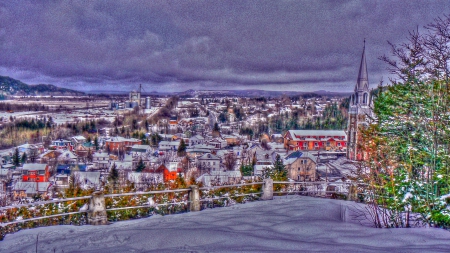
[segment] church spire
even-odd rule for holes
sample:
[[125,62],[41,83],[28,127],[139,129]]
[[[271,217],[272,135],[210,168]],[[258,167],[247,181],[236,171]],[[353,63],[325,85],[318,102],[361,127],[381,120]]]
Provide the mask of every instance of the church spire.
[[366,61],[365,50],[365,38],[364,40],[364,45],[361,60],[360,67],[358,75],[357,83],[355,88],[355,92],[358,91],[367,91],[369,90],[368,79],[367,65]]

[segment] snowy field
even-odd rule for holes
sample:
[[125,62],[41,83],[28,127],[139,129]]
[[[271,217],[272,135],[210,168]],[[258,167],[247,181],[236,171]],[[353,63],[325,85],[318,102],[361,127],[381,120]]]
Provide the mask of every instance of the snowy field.
[[299,196],[288,197],[278,197],[274,200],[256,202],[183,214],[164,216],[155,216],[144,219],[120,222],[105,226],[56,226],[25,230],[6,236],[5,240],[0,242],[0,252],[36,252],[36,237],[39,236],[37,252],[268,252],[421,252],[450,252],[450,231],[434,228],[392,229],[378,229],[364,226],[352,220],[349,209],[354,207],[355,203],[343,201]]

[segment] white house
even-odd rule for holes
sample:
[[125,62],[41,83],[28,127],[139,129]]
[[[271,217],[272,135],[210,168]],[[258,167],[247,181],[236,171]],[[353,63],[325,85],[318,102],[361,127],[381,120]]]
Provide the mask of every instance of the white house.
[[189,146],[199,145],[200,144],[204,144],[204,140],[205,141],[203,137],[199,135],[196,135],[189,138]]
[[101,170],[103,169],[107,169],[109,165],[109,156],[107,153],[103,153],[100,152],[93,154],[93,162],[96,170],[97,169]]
[[236,184],[240,182],[242,178],[241,172],[236,170],[234,171],[211,171],[210,173],[206,173],[202,175],[196,179],[197,182],[201,182],[206,186],[210,186],[214,184]]
[[159,150],[164,151],[173,150],[177,150],[179,146],[180,142],[181,141],[161,141],[159,144]]
[[210,154],[206,154],[197,158],[197,165],[199,168],[206,169],[209,171],[218,171],[220,170],[220,166],[221,160],[218,156],[208,153]]

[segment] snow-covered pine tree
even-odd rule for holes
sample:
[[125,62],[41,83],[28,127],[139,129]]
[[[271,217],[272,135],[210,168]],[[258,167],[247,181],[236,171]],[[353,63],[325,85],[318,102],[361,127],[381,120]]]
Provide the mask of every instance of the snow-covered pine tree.
[[409,226],[409,216],[410,212],[420,213],[424,221],[430,224],[445,226],[450,226],[450,214],[447,208],[447,197],[450,190],[449,156],[450,146],[450,82],[449,78],[450,68],[448,64],[450,57],[450,17],[436,19],[432,24],[424,27],[424,32],[414,31],[410,33],[409,42],[398,46],[392,45],[393,60],[385,56],[381,58],[389,64],[391,72],[396,75],[398,79],[392,79],[390,85],[379,89],[374,104],[374,110],[376,117],[376,123],[364,131],[362,147],[368,154],[368,158],[362,168],[367,170],[363,179],[370,184],[369,191],[373,203],[387,208],[388,212],[380,215],[378,223],[387,226]]

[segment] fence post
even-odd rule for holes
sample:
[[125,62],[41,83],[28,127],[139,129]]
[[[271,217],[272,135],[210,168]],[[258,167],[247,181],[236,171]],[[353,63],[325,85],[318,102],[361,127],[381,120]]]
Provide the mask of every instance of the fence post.
[[273,198],[273,180],[269,178],[265,179],[264,178],[263,190],[263,194],[261,198],[263,200],[272,200]]
[[88,212],[88,224],[93,225],[108,225],[106,209],[105,200],[104,196],[102,192],[97,191],[92,194],[92,199],[91,197]]
[[350,184],[348,191],[347,200],[352,201],[356,201],[357,199],[357,189],[356,185],[352,184]]
[[196,185],[190,185],[189,200],[189,209],[191,212],[196,211],[200,211],[200,202],[199,187]]

